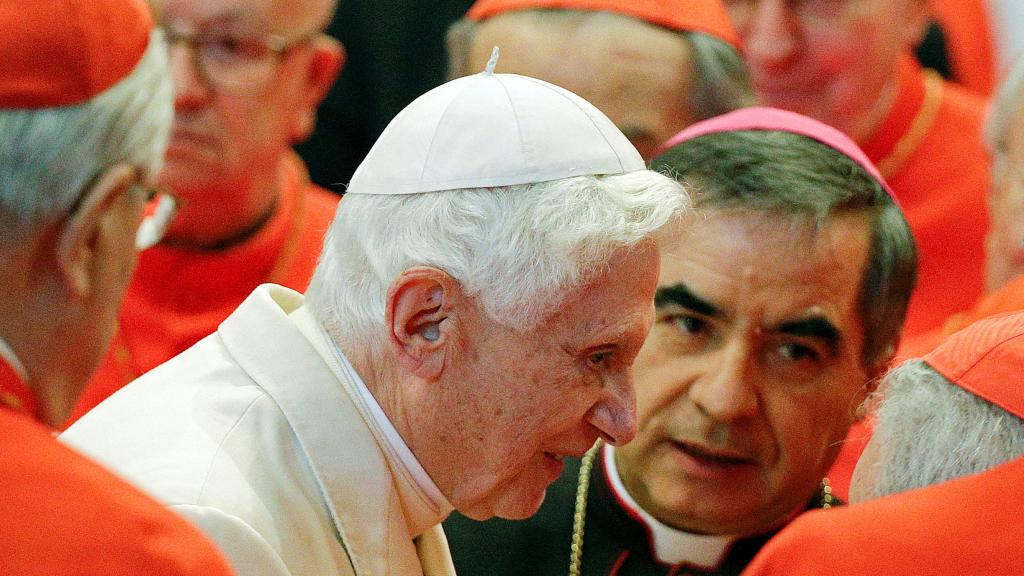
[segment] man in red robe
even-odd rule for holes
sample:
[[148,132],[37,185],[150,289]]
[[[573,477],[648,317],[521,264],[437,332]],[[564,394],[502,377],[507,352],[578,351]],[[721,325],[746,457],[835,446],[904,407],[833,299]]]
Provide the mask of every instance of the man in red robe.
[[175,120],[161,182],[182,200],[182,206],[163,244],[143,254],[127,294],[113,346],[74,412],[73,420],[131,380],[191,346],[218,326],[258,284],[276,283],[300,290],[306,289],[339,197],[310,183],[306,169],[290,146],[308,137],[314,126],[317,106],[333,82],[344,60],[342,45],[320,33],[334,13],[334,0],[277,1],[240,3],[223,0],[169,0],[163,4],[161,23],[169,33],[175,93]]
[[[25,576],[64,574],[99,575],[126,574],[227,576],[231,571],[219,551],[185,521],[95,463],[53,440],[53,428],[65,419],[86,379],[99,361],[114,330],[118,306],[136,259],[136,244],[157,240],[156,220],[140,218],[158,172],[171,122],[171,87],[167,77],[166,44],[141,0],[66,0],[62,2],[0,2],[0,61],[6,63],[0,81],[0,289],[0,458],[0,572]],[[164,218],[163,208],[152,216]]]

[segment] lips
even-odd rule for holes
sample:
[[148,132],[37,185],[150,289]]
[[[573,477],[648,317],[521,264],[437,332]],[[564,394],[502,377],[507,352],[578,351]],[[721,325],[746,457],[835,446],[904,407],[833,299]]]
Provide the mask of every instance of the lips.
[[750,465],[755,463],[753,459],[745,457],[734,452],[722,451],[696,445],[691,443],[683,442],[673,442],[674,446],[679,450],[685,453],[692,458],[699,461],[705,462],[710,465],[720,466],[724,467],[731,466]]

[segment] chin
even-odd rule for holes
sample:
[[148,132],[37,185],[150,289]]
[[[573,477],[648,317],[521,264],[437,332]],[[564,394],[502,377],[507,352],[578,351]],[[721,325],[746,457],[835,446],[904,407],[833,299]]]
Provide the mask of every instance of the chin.
[[475,520],[481,521],[496,517],[511,520],[522,520],[531,517],[538,511],[546,496],[546,489],[522,491],[514,489],[504,493],[492,500],[480,502],[465,508],[460,508],[459,512],[465,516]]

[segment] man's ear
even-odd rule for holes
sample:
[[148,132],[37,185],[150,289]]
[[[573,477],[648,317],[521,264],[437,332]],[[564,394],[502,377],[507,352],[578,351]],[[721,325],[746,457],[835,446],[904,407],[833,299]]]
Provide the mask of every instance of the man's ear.
[[385,321],[391,346],[401,366],[407,371],[426,381],[435,381],[444,370],[452,346],[458,339],[455,334],[459,327],[455,313],[464,299],[459,283],[443,271],[428,267],[415,267],[406,270],[392,282],[387,295]]
[[301,104],[295,112],[297,114],[295,132],[292,136],[295,142],[305,141],[312,133],[315,127],[317,109],[333,85],[346,60],[346,53],[343,45],[335,39],[329,36],[322,34],[311,41],[312,54],[309,60]]
[[136,169],[125,163],[117,163],[101,173],[83,192],[76,210],[69,215],[57,238],[56,247],[56,259],[58,270],[71,296],[77,299],[87,298],[94,288],[94,279],[98,268],[97,247],[105,217],[119,196],[130,188],[136,176]]

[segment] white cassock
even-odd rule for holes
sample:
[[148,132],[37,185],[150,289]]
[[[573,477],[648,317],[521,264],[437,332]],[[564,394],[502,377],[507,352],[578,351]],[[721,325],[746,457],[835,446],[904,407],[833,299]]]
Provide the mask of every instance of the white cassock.
[[452,509],[405,445],[350,365],[303,305],[303,296],[286,288],[266,284],[255,290],[215,333],[123,389],[77,422],[60,438],[102,462],[194,522],[222,548],[240,576],[414,575],[455,574],[440,522]]

